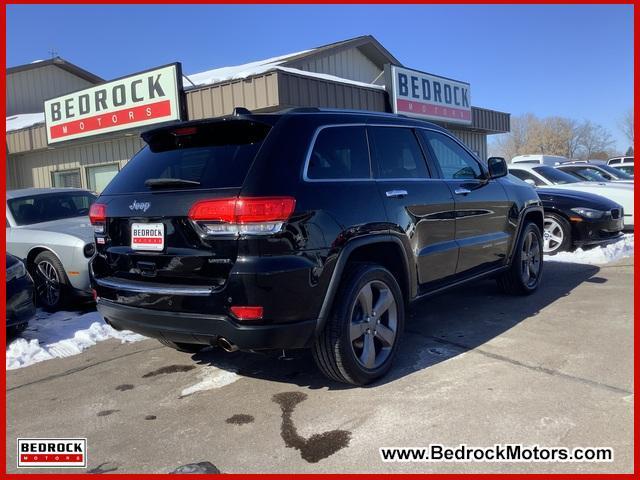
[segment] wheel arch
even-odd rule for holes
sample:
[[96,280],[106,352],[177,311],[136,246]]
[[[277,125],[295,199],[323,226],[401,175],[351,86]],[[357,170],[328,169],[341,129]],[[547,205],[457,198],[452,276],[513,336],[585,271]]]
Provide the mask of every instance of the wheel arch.
[[522,210],[519,217],[520,219],[518,223],[517,232],[512,243],[509,256],[509,265],[513,259],[516,248],[522,234],[523,228],[525,224],[532,222],[536,224],[540,230],[541,234],[544,232],[544,210],[542,206],[538,205],[533,205]]
[[415,295],[415,271],[411,269],[408,256],[402,241],[395,235],[373,235],[352,240],[345,245],[339,255],[321,308],[316,327],[316,331],[321,332],[329,315],[345,269],[348,264],[353,261],[372,262],[379,264],[389,270],[397,280],[404,297],[405,303]]

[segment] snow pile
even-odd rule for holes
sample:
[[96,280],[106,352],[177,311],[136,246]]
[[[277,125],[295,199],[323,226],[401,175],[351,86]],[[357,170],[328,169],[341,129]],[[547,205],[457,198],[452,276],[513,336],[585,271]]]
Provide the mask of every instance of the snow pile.
[[572,252],[561,252],[553,256],[546,256],[544,261],[550,261],[569,262],[586,264],[599,265],[614,262],[634,255],[634,234],[625,234],[618,241],[605,245],[585,250],[580,248]]
[[46,360],[76,355],[99,342],[110,338],[119,339],[122,343],[141,341],[146,337],[127,331],[118,332],[105,323],[98,312],[83,313],[62,311],[50,314],[39,310],[35,318],[31,320],[27,329],[22,333],[21,338],[14,340],[8,345],[6,352],[6,369],[11,370],[31,365]]
[[306,50],[261,60],[239,65],[218,68],[202,72],[187,75],[187,78],[196,85],[206,85],[236,79],[240,79],[245,78],[251,75],[262,73],[282,63],[292,57],[306,53],[312,50]]
[[[288,59],[308,52],[312,50],[307,50],[290,54],[236,66],[224,67],[194,74],[186,75],[187,79],[197,86],[208,85],[227,81],[243,79],[251,76],[258,75],[277,70],[309,77],[321,79],[329,81],[338,82],[364,87],[384,89],[384,86],[371,84],[348,79],[328,74],[304,71],[304,70],[281,66]],[[190,84],[186,82],[185,86],[189,88]]]
[[14,115],[6,118],[6,132],[27,128],[40,123],[44,123],[45,119],[44,117],[44,113],[30,113],[24,114]]

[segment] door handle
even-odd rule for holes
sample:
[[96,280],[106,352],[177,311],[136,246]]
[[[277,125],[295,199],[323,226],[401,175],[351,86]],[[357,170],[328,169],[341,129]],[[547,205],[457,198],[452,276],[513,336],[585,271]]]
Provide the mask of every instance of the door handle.
[[457,187],[454,191],[455,194],[458,195],[465,195],[471,193],[471,190],[468,189],[463,187]]
[[405,190],[389,190],[391,191],[386,191],[386,196],[390,198],[399,198],[408,195],[408,192]]

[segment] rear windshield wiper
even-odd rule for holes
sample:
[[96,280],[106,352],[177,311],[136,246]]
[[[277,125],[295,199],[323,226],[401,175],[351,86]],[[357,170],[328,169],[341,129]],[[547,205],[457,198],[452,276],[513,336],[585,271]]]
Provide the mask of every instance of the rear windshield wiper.
[[198,181],[176,178],[154,178],[145,180],[145,185],[151,188],[175,187],[186,186],[195,186],[200,185],[200,182]]

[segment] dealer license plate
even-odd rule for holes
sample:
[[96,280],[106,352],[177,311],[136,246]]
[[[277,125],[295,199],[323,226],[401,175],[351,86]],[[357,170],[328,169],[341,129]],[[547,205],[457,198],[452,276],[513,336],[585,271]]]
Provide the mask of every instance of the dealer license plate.
[[164,223],[133,223],[131,227],[131,247],[134,250],[161,251],[164,249]]

